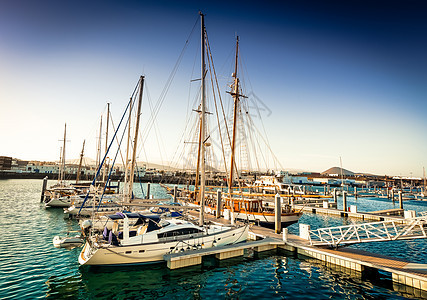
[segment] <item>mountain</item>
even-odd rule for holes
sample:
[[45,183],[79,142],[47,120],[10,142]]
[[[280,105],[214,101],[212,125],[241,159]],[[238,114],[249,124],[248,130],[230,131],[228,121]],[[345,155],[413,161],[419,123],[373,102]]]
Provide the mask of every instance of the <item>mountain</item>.
[[354,176],[355,174],[354,172],[338,167],[333,167],[321,173],[323,175],[328,175],[337,174],[339,177],[341,174],[341,169],[344,176]]

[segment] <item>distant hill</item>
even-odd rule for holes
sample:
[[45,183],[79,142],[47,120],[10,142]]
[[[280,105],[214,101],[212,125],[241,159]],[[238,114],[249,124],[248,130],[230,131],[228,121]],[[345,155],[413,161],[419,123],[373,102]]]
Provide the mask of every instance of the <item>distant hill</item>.
[[326,175],[337,174],[340,176],[342,171],[342,174],[345,176],[354,176],[355,174],[354,172],[338,167],[333,167],[321,173],[322,175]]

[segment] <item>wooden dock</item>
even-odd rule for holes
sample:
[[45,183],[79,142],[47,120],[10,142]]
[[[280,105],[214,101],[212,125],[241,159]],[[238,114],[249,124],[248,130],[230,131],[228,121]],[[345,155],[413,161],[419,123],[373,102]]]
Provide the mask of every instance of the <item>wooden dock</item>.
[[400,220],[405,221],[405,219],[401,216],[405,213],[403,209],[392,209],[374,212],[369,212],[345,211],[330,207],[330,208],[319,207],[300,205],[294,205],[294,208],[298,210],[302,210],[303,212],[307,212],[317,214],[334,215],[332,216],[355,218],[370,221],[377,221]]
[[[250,230],[250,237],[253,241],[231,245],[197,250],[193,250],[165,255],[164,259],[170,269],[174,269],[202,264],[205,257],[212,257],[219,260],[242,256],[249,251],[258,252],[282,249],[301,256],[316,260],[327,267],[338,268],[349,271],[355,276],[367,278],[377,278],[379,271],[386,272],[390,275],[394,288],[398,290],[406,289],[406,293],[410,289],[411,294],[417,297],[427,298],[427,265],[420,264],[416,264],[399,259],[384,256],[355,249],[343,248],[339,248],[335,250],[313,246],[310,245],[309,241],[292,234],[287,234],[285,229],[285,234],[276,234],[273,230],[253,225]],[[218,219],[210,215],[205,215],[206,220],[228,225],[229,221],[222,218]]]

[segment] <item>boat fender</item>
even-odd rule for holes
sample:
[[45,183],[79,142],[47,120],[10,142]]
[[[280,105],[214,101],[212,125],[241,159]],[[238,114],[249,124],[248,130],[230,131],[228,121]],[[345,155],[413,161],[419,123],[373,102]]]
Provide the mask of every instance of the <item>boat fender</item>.
[[83,229],[86,229],[91,227],[92,225],[92,221],[90,220],[86,220],[82,222],[82,225]]

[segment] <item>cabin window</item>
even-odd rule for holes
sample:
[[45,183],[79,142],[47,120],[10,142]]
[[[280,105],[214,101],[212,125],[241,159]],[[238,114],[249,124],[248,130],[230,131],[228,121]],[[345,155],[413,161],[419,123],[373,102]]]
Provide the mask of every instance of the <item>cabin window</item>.
[[146,251],[144,250],[139,250],[139,253],[144,253]]
[[158,234],[158,238],[163,238],[177,236],[193,234],[198,233],[203,231],[196,228],[180,228],[182,229],[178,229],[166,232],[160,233]]
[[133,252],[131,251],[126,251],[125,254],[131,254]]

